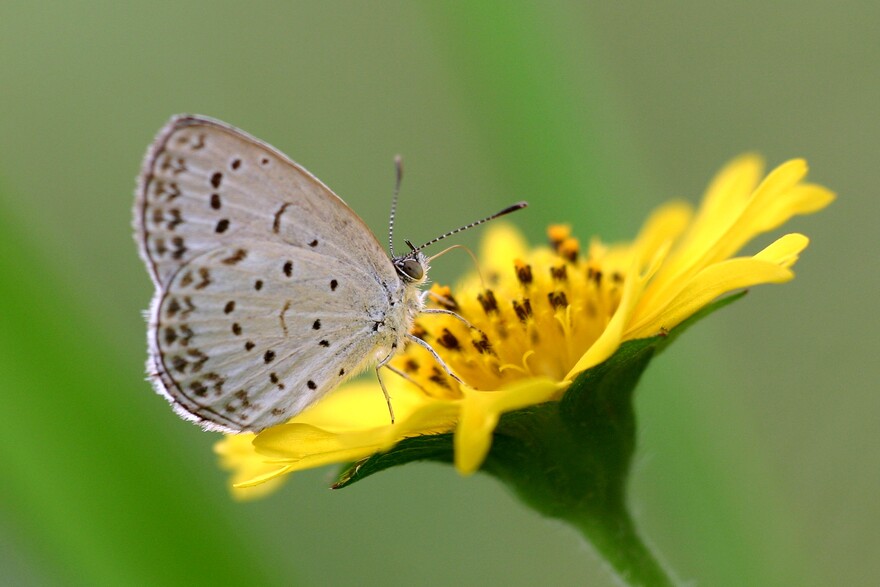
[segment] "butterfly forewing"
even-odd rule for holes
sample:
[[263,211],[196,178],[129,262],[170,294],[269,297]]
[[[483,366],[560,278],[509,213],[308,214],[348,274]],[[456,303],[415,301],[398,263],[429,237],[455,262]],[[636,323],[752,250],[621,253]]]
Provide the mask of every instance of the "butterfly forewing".
[[371,360],[380,347],[374,335],[387,310],[389,295],[399,284],[394,268],[374,236],[343,202],[315,178],[274,149],[240,131],[212,120],[179,116],[162,130],[148,153],[139,183],[135,223],[142,254],[157,286],[151,313],[149,369],[159,390],[169,398],[182,415],[225,430],[258,430],[288,419]]
[[363,265],[385,277],[393,277],[393,269],[379,243],[357,215],[337,196],[317,179],[277,150],[240,130],[210,119],[190,116],[176,117],[161,131],[148,152],[142,169],[138,188],[135,223],[142,252],[157,285],[166,283],[170,275],[189,260],[222,244],[252,239],[281,242],[299,246],[321,247],[321,236],[330,237],[323,245],[325,253]]

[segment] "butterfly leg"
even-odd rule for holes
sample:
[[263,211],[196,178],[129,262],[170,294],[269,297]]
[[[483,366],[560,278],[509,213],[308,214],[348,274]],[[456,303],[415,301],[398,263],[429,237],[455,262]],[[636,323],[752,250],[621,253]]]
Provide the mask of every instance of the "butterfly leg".
[[408,333],[407,337],[410,341],[414,342],[429,352],[437,362],[446,372],[449,375],[460,384],[467,385],[458,376],[454,374],[434,349],[425,341],[413,335]]
[[429,392],[418,381],[413,378],[407,373],[388,364],[384,367],[398,375],[404,379],[417,387],[424,393],[428,396]]
[[476,330],[478,332],[482,335],[484,334],[481,330],[472,324],[462,316],[453,311],[445,309],[433,308],[426,308],[422,309],[421,313],[426,314],[442,314],[451,316],[462,322],[464,324],[470,329]]
[[388,363],[395,354],[393,349],[376,367],[376,375],[385,398],[387,405],[391,421],[391,425],[395,423],[395,418],[390,396],[386,388],[381,376],[380,370],[382,367],[386,367],[394,371],[398,371],[388,364]]

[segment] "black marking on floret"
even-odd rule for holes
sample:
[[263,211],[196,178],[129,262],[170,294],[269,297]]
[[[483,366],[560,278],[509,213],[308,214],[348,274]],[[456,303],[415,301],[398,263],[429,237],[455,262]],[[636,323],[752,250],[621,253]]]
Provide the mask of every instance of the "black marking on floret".
[[554,291],[549,293],[548,294],[548,299],[553,309],[563,308],[568,306],[567,297],[565,292],[559,291]]
[[446,328],[444,328],[442,334],[437,338],[437,342],[442,346],[447,349],[452,350],[460,350],[460,344],[457,338],[453,333]]
[[487,289],[482,293],[478,294],[477,298],[485,312],[488,314],[492,312],[497,312],[498,308],[497,302],[494,293],[491,289]]

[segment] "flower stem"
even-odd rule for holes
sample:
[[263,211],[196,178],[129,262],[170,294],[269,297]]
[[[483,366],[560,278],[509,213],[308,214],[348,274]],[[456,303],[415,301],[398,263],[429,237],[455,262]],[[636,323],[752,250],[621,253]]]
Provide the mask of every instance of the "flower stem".
[[634,586],[657,587],[671,586],[675,584],[667,572],[641,539],[630,517],[623,511],[620,516],[612,518],[597,517],[593,511],[580,515],[576,512],[571,512],[571,516],[565,520],[579,530],[585,538],[609,564],[620,579],[627,585]]

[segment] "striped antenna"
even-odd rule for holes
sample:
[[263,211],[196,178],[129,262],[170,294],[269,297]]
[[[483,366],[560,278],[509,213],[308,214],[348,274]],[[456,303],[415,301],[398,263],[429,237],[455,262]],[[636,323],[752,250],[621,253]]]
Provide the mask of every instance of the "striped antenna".
[[392,259],[394,257],[393,236],[394,223],[399,193],[402,181],[403,170],[402,163],[402,159],[400,155],[396,155],[394,159],[396,174],[396,181],[393,196],[389,221],[389,248]]
[[497,218],[524,208],[528,205],[526,201],[521,201],[485,218],[479,220],[452,230],[425,243],[417,247],[413,247],[412,243],[408,241],[405,242],[411,249],[411,254],[418,252],[431,245],[450,236],[480,225]]

